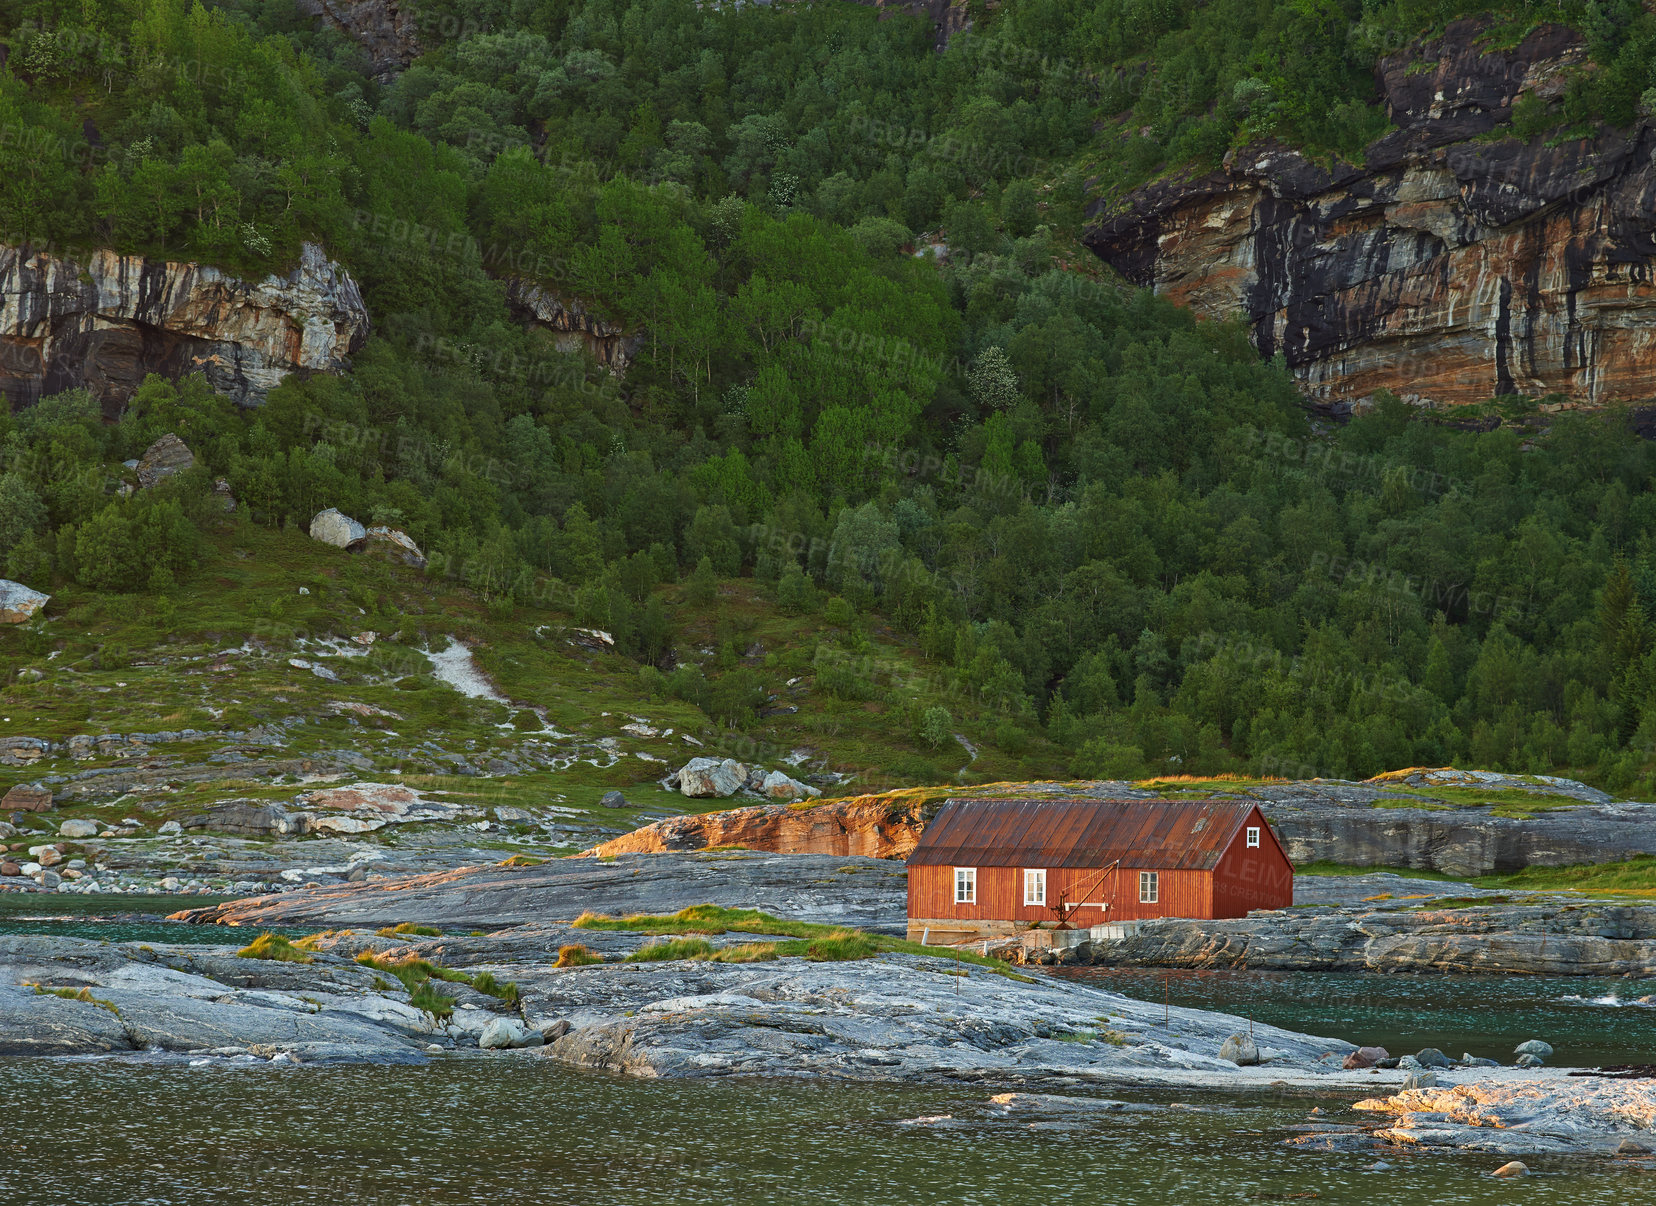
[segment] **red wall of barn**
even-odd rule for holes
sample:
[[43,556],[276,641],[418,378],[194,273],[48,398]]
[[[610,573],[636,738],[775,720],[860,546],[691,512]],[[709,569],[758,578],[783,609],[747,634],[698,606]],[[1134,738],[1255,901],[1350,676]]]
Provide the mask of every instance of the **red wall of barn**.
[[[1271,828],[1256,808],[1216,865],[1213,872],[1213,918],[1243,917],[1252,909],[1283,909],[1293,904],[1293,868]],[[1260,848],[1246,848],[1246,829],[1250,826],[1259,826],[1262,831]]]
[[[1086,906],[1076,912],[1071,923],[1079,927],[1110,921],[1127,921],[1158,917],[1217,918],[1241,917],[1254,909],[1281,909],[1293,904],[1293,868],[1263,815],[1256,808],[1211,871],[1159,871],[1159,901],[1153,905],[1138,903],[1138,868],[1107,873],[1099,883],[1097,869],[1057,868],[1048,869],[1048,902],[1056,901],[1061,888],[1072,887],[1071,899],[1083,898]],[[976,903],[955,904],[953,866],[913,866],[908,871],[908,917],[943,920],[1052,922],[1055,917],[1047,907],[1023,904],[1023,868],[978,867]],[[1255,825],[1262,829],[1261,847],[1246,847],[1246,827]],[[1112,902],[1108,910],[1096,906],[1100,901]]]
[[[1110,872],[1099,882],[1097,869],[1049,868],[1047,888],[1048,902],[1055,902],[1062,887],[1072,887],[1070,900],[1082,899],[1084,905],[1071,919],[1077,928],[1109,921],[1134,920],[1156,917],[1208,917],[1212,899],[1209,872],[1159,870],[1159,902],[1142,905],[1139,900],[1139,869],[1125,869]],[[955,904],[953,866],[914,866],[908,870],[908,914],[911,918],[1004,921],[1052,922],[1056,918],[1047,906],[1023,904],[1023,868],[978,867],[976,904]],[[1111,902],[1108,910],[1098,907],[1100,902]]]

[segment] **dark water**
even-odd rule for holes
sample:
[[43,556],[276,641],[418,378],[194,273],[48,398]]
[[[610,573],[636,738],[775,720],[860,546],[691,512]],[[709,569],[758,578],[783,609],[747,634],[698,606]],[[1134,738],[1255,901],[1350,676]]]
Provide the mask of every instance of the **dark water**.
[[[124,895],[84,896],[54,893],[0,893],[0,934],[54,934],[69,937],[127,942],[242,945],[261,932],[165,921],[166,916],[181,909],[205,907],[226,899],[221,897]],[[294,938],[310,931],[275,926],[276,931]]]
[[[1535,1175],[1517,1186],[1488,1177],[1498,1158],[1388,1155],[1394,1169],[1370,1172],[1375,1157],[1286,1150],[1279,1141],[1319,1103],[1340,1121],[1351,1099],[1266,1096],[1197,1100],[1198,1107],[1112,1115],[1079,1124],[1043,1124],[985,1116],[989,1086],[931,1090],[800,1081],[648,1081],[572,1071],[526,1056],[444,1058],[425,1068],[297,1068],[161,1065],[115,1060],[0,1061],[0,1093],[8,1123],[0,1138],[0,1201],[107,1204],[418,1204],[580,1203],[601,1206],[641,1203],[1083,1203],[1110,1206],[1185,1206],[1307,1198],[1356,1206],[1491,1206],[1518,1201],[1563,1206],[1656,1201],[1656,1176],[1601,1162],[1531,1158]],[[903,1125],[903,1119],[955,1115],[941,1125]],[[1174,1098],[1114,1093],[1167,1106]]]
[[1622,1063],[1656,1064],[1656,1004],[1639,1004],[1636,998],[1656,993],[1656,980],[1515,976],[1432,976],[1220,970],[1216,971],[1086,968],[1061,970],[1071,978],[1137,998],[1227,1012],[1295,1030],[1384,1046],[1395,1055],[1435,1046],[1455,1058],[1467,1053],[1511,1063],[1517,1043],[1539,1037],[1555,1046],[1554,1065],[1589,1066]]

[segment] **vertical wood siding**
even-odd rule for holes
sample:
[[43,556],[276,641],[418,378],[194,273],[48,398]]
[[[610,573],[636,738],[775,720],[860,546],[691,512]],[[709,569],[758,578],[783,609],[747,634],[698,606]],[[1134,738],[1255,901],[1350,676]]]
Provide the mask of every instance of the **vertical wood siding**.
[[[1075,913],[1071,923],[1079,927],[1111,921],[1166,917],[1206,917],[1212,904],[1209,872],[1159,870],[1158,901],[1152,905],[1139,903],[1139,869],[1112,870],[1099,882],[1098,869],[1052,868],[1048,870],[1047,903],[1057,902],[1060,891],[1069,886],[1072,901],[1080,899],[1083,906]],[[1050,922],[1056,918],[1048,906],[1023,904],[1023,868],[978,867],[975,904],[954,903],[954,868],[939,866],[917,866],[910,869],[908,884],[910,918]]]
[[[1293,869],[1263,816],[1256,808],[1212,871],[1159,871],[1159,900],[1153,904],[1139,903],[1139,868],[1114,869],[1099,879],[1099,869],[1048,868],[1047,902],[1054,903],[1065,888],[1071,889],[1071,900],[1082,899],[1083,907],[1076,912],[1071,923],[1079,927],[1110,921],[1128,921],[1159,917],[1220,918],[1244,916],[1249,910],[1286,908],[1293,902]],[[911,919],[1052,922],[1055,916],[1047,906],[1023,904],[1023,868],[978,866],[976,903],[955,904],[953,866],[910,866],[908,882],[908,914]],[[1255,825],[1263,830],[1260,848],[1246,848],[1246,827]]]
[[[1293,904],[1293,868],[1265,818],[1256,808],[1212,871],[1214,918],[1232,918],[1245,916],[1252,909],[1285,909]],[[1246,829],[1250,826],[1261,827],[1261,846],[1252,850],[1246,847]]]

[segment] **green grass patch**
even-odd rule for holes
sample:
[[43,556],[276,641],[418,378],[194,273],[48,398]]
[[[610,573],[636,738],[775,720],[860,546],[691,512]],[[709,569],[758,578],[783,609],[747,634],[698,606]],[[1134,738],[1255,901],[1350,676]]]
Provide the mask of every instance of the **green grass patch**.
[[620,919],[585,912],[574,924],[583,929],[681,935],[707,935],[734,932],[784,935],[796,941],[753,944],[718,951],[703,941],[704,951],[692,951],[695,939],[678,948],[666,943],[640,949],[628,961],[645,961],[637,957],[655,948],[680,949],[689,953],[647,955],[646,959],[691,958],[721,962],[756,962],[774,958],[797,957],[817,961],[851,961],[889,953],[948,959],[980,966],[1004,977],[1031,984],[1035,979],[1011,971],[1001,961],[950,948],[941,948],[844,927],[786,920],[753,909],[732,909],[708,904],[688,907],[672,915],[631,915]]
[[405,922],[392,927],[386,927],[377,931],[377,936],[387,938],[407,936],[424,937],[442,937],[442,930],[432,927],[424,926],[409,922]]
[[[518,1001],[519,991],[514,982],[499,982],[489,971],[473,975],[447,968],[416,957],[397,959],[364,951],[355,958],[357,963],[394,975],[410,994],[410,1002],[420,1008],[427,1008],[422,1002],[438,991],[430,985],[433,980],[466,985],[486,994],[511,1003]],[[434,1016],[448,1016],[445,1012]]]
[[629,954],[624,961],[634,963],[704,958],[713,954],[715,949],[705,938],[671,938],[661,941],[650,943]]
[[1513,810],[1533,815],[1537,812],[1588,806],[1585,802],[1540,788],[1533,791],[1519,788],[1486,789],[1463,786],[1383,788],[1387,796],[1397,793],[1405,798],[1395,800],[1376,801],[1375,807],[1397,808],[1422,806],[1407,801],[1407,796],[1425,797],[1440,808],[1492,808],[1495,815],[1509,815],[1501,810]]
[[1571,891],[1589,893],[1640,895],[1656,895],[1656,856],[1639,856],[1629,860],[1612,863],[1551,868],[1531,867],[1506,876],[1481,878],[1473,882],[1480,885],[1532,891]]
[[704,957],[703,961],[712,962],[745,964],[771,961],[781,957],[778,943],[745,943],[721,948]]
[[636,914],[618,918],[587,912],[576,919],[574,926],[581,929],[662,934],[721,934],[729,932],[772,934],[798,938],[818,937],[841,928],[785,920],[754,909],[731,909],[711,904],[689,906],[672,915]]
[[312,953],[298,947],[286,936],[266,931],[253,941],[236,952],[239,957],[246,958],[306,964],[313,962]]
[[430,980],[420,982],[411,990],[409,1004],[423,1010],[436,1018],[445,1019],[453,1014],[453,1004],[452,999],[443,994],[435,988]]
[[1359,866],[1320,860],[1296,865],[1294,869],[1297,875],[1324,876],[1358,876],[1376,874],[1391,874],[1399,877],[1441,882],[1466,882],[1440,872],[1403,867]]

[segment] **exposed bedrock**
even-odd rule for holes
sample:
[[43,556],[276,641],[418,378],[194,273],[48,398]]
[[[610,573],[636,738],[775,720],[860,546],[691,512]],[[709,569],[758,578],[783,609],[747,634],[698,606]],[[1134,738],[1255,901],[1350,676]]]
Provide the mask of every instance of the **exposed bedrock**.
[[1513,50],[1480,47],[1477,20],[1452,23],[1442,36],[1380,61],[1375,81],[1396,128],[1366,148],[1363,165],[1316,162],[1279,144],[1263,143],[1232,152],[1219,171],[1171,176],[1120,198],[1100,197],[1091,205],[1086,243],[1126,276],[1210,317],[1244,317],[1262,354],[1282,354],[1311,397],[1342,411],[1385,388],[1411,400],[1455,404],[1483,401],[1494,395],[1559,393],[1589,405],[1650,396],[1649,371],[1656,359],[1656,129],[1647,123],[1551,145],[1547,133],[1527,140],[1493,134],[1522,95],[1556,98],[1586,57],[1580,36],[1561,26],[1539,27]]
[[953,36],[972,27],[972,20],[966,0],[858,0],[856,1],[879,9],[882,15],[897,12],[923,18],[931,22],[935,30],[937,51],[945,50]]
[[[1240,793],[1258,801],[1295,864],[1325,861],[1356,866],[1411,868],[1467,877],[1515,871],[1531,866],[1563,866],[1621,861],[1642,854],[1656,854],[1656,805],[1601,800],[1539,811],[1527,818],[1494,816],[1489,809],[1436,804],[1428,787],[1416,800],[1365,783],[1318,782],[1265,785]],[[665,819],[604,843],[589,853],[603,855],[690,851],[734,846],[782,854],[852,855],[890,859],[905,859],[944,800],[870,796],[831,801],[811,806],[759,806]],[[1124,782],[1025,784],[1010,789],[1016,796],[1156,800],[1161,796]]]
[[421,19],[414,4],[397,0],[295,0],[296,10],[344,34],[359,45],[368,61],[370,73],[382,83],[388,82],[422,52],[420,33],[429,31],[452,37],[471,29],[474,24],[455,17]]
[[1615,862],[1656,852],[1656,807],[1648,804],[1587,805],[1540,813],[1525,819],[1496,817],[1477,809],[1430,811],[1399,806],[1349,808],[1288,804],[1263,807],[1295,864],[1326,861],[1355,866],[1394,867],[1435,871],[1461,878],[1517,871],[1527,867],[1550,867]]
[[738,852],[688,856],[670,855],[629,856],[611,861],[564,859],[527,867],[486,866],[249,898],[178,914],[183,920],[249,926],[279,925],[372,928],[412,921],[447,928],[498,928],[533,922],[573,921],[586,911],[615,914],[670,913],[702,902],[761,911],[800,920],[904,933],[905,870],[888,862],[803,856],[763,856]]
[[256,404],[288,374],[299,371],[339,372],[366,338],[371,324],[355,281],[316,244],[306,243],[297,266],[285,274],[247,282],[210,266],[97,250],[81,261],[0,243],[0,392],[16,405],[84,385],[103,402],[107,413],[117,413],[149,372],[173,378],[201,371],[216,390],[243,404]]
[[617,374],[624,372],[641,345],[641,337],[618,324],[593,316],[581,301],[563,296],[544,286],[519,278],[510,278],[507,282],[507,300],[514,310],[548,331],[559,350],[564,352],[585,351],[601,364]]
[[1458,908],[1365,908],[1304,912],[1261,912],[1235,920],[1160,919],[1147,922],[1131,937],[1088,947],[1093,962],[1116,965],[1293,970],[1530,974],[1611,976],[1656,974],[1656,910],[1643,906],[1553,903],[1530,905],[1494,905]]
[[788,854],[842,855],[884,859],[903,859],[914,849],[926,821],[942,802],[929,807],[913,802],[891,802],[876,798],[860,797],[801,808],[790,805],[770,805],[667,818],[604,843],[587,854],[602,856],[639,853],[684,852],[731,846]]

